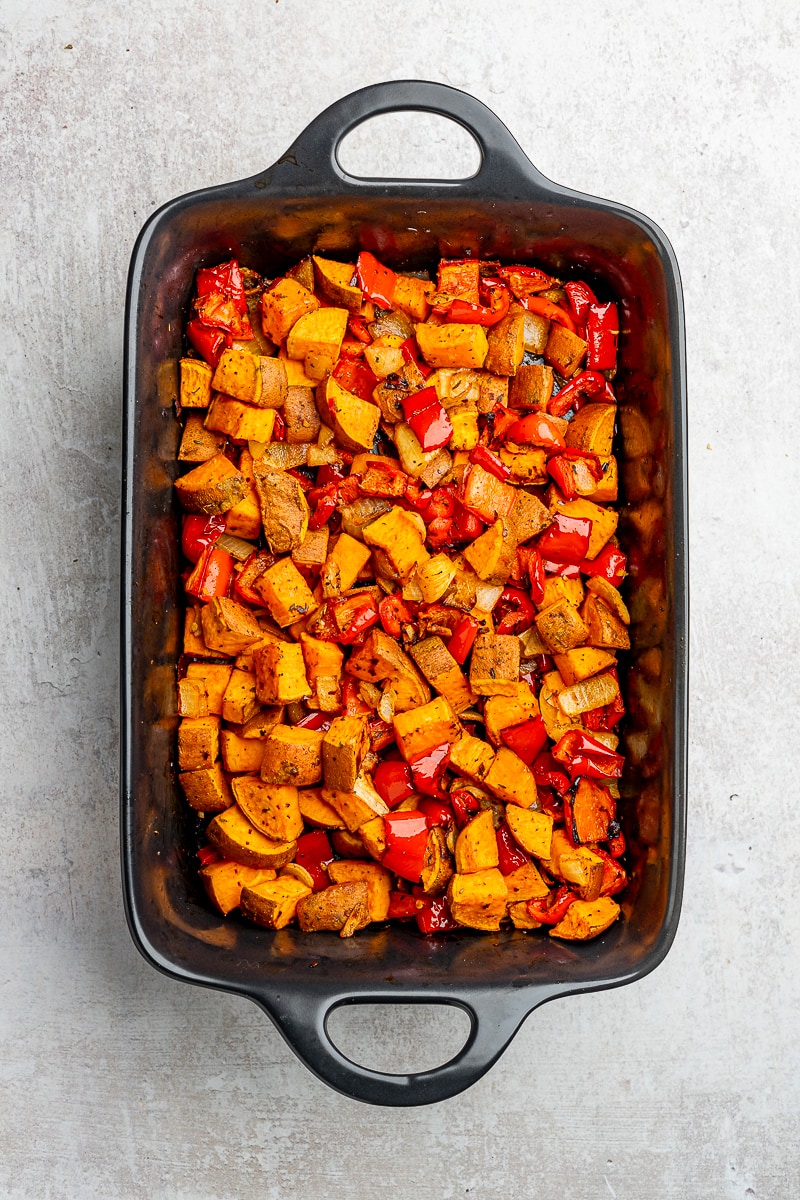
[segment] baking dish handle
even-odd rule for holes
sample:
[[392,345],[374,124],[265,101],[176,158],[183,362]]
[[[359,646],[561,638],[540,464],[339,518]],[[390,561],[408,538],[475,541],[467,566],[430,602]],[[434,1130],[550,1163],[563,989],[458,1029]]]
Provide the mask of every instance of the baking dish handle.
[[381,83],[363,88],[336,101],[307,126],[289,149],[264,175],[256,177],[256,186],[266,186],[266,181],[302,192],[333,189],[337,192],[391,187],[392,191],[418,187],[420,181],[408,179],[367,179],[353,176],[344,171],[339,161],[338,150],[343,139],[364,121],[379,115],[401,111],[426,112],[449,118],[464,128],[475,139],[482,157],[477,173],[466,179],[426,181],[426,187],[462,194],[484,194],[488,185],[494,194],[512,196],[519,192],[530,200],[532,188],[551,194],[554,185],[535,168],[506,127],[487,106],[464,92],[442,84],[419,80],[402,80]]
[[[529,1013],[564,990],[546,986],[538,991],[527,987],[523,990],[482,990],[469,993],[439,995],[429,992],[373,993],[356,996],[307,992],[253,997],[267,1012],[289,1045],[314,1074],[334,1089],[351,1098],[376,1105],[399,1107],[420,1106],[445,1100],[462,1092],[479,1080],[501,1055]],[[446,1004],[465,1011],[470,1021],[470,1031],[464,1046],[451,1060],[429,1071],[407,1074],[390,1074],[363,1067],[345,1056],[332,1041],[328,1031],[328,1019],[338,1007],[359,1004]]]

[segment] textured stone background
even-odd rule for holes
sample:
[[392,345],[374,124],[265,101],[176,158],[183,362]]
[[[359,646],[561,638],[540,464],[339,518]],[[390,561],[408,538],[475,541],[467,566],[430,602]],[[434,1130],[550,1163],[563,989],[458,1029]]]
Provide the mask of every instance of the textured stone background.
[[[241,0],[236,4],[142,0],[0,0],[2,183],[0,187],[3,611],[0,894],[0,1195],[17,1198],[216,1197],[497,1197],[768,1200],[798,1195],[797,779],[798,607],[798,128],[800,13],[793,2],[581,0],[558,6],[534,0],[402,0],[391,7],[359,0]],[[149,211],[177,193],[253,173],[271,162],[328,102],[364,83],[405,76],[437,79],[472,92],[496,111],[547,177],[646,211],[667,231],[682,267],[688,323],[693,604],[689,847],[685,907],[679,934],[666,963],[644,981],[617,991],[556,1002],[532,1015],[500,1063],[466,1095],[424,1111],[373,1110],[333,1095],[307,1073],[251,1003],[174,983],[157,974],[135,952],[122,915],[118,865],[118,567],[122,317],[125,275],[133,239]],[[456,1050],[464,1028],[449,1012],[376,1010],[339,1017],[339,1040],[373,1066],[428,1067]],[[470,164],[470,149],[432,124],[407,121],[401,132],[359,134],[349,152],[366,173],[432,173]]]

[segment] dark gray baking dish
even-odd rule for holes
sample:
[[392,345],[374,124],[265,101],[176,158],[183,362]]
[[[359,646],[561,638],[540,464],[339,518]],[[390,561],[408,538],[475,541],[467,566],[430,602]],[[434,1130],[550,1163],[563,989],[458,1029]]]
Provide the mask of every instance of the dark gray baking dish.
[[[445,1099],[472,1085],[495,1062],[528,1014],[553,997],[622,985],[645,976],[664,958],[679,920],[685,853],[688,595],[685,362],[683,310],[677,262],[661,230],[638,212],[552,184],[535,169],[502,123],[481,102],[443,85],[408,80],[369,87],[338,101],[318,117],[271,168],[249,179],[181,196],[158,210],[143,227],[132,255],[127,294],[124,383],[121,832],[124,897],[131,936],[149,962],[172,977],[248,996],[264,1009],[300,1058],[323,1080],[346,1095],[381,1105],[418,1105]],[[371,249],[393,267],[413,269],[446,257],[470,256],[536,263],[564,278],[580,276],[621,305],[623,332],[617,389],[620,405],[618,452],[624,491],[620,538],[630,555],[629,599],[633,647],[623,685],[630,710],[626,738],[629,761],[620,809],[630,844],[631,886],[621,897],[623,918],[596,940],[583,944],[557,942],[540,933],[466,931],[427,940],[405,926],[369,928],[348,941],[331,934],[274,933],[214,914],[198,886],[192,852],[194,818],[180,795],[174,763],[176,663],[182,636],[178,513],[172,495],[179,430],[174,408],[184,319],[196,269],[233,256],[269,276],[311,251],[345,259],[361,248]],[[362,1002],[444,1003],[461,1007],[471,1019],[471,1033],[457,1057],[433,1071],[392,1076],[365,1069],[344,1057],[327,1036],[327,1018],[336,1006]],[[345,134],[370,116],[403,109],[445,115],[471,132],[483,157],[475,176],[458,182],[355,179],[340,168],[336,151]]]

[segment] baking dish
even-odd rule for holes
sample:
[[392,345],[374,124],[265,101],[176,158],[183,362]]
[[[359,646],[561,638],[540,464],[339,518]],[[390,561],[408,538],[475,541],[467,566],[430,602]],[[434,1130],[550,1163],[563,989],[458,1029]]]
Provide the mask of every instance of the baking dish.
[[[159,209],[143,227],[133,252],[127,291],[124,384],[121,851],[125,909],[135,945],[154,966],[175,978],[244,995],[261,1005],[305,1064],[332,1087],[358,1100],[397,1106],[431,1103],[459,1093],[486,1073],[534,1008],[558,996],[617,986],[644,976],[662,960],[674,938],[681,903],[685,847],[688,605],[685,354],[682,300],[677,262],[666,238],[649,219],[629,209],[552,184],[535,169],[500,120],[476,99],[441,84],[405,80],[368,87],[335,103],[314,121],[272,167],[251,178],[182,196]],[[627,594],[633,617],[632,648],[624,688],[630,711],[625,745],[629,760],[620,809],[631,844],[632,884],[621,897],[624,918],[593,942],[559,943],[541,934],[460,932],[429,940],[402,926],[369,928],[350,940],[286,929],[274,933],[213,913],[197,884],[192,852],[195,819],[180,795],[175,772],[176,666],[182,635],[178,514],[172,495],[179,430],[174,411],[184,320],[195,271],[232,256],[270,276],[310,252],[351,259],[360,248],[373,250],[390,266],[413,270],[446,255],[535,262],[563,278],[579,275],[619,302],[623,317],[620,368],[615,384],[620,403],[618,451],[623,486],[621,538],[631,560]],[[452,1060],[429,1072],[396,1076],[366,1069],[343,1056],[328,1036],[327,1021],[336,1006],[361,1002],[446,1003],[464,1009],[472,1024],[466,1044]],[[458,181],[358,180],[342,171],[336,151],[345,135],[370,116],[406,109],[448,116],[475,137],[482,161],[474,177]]]

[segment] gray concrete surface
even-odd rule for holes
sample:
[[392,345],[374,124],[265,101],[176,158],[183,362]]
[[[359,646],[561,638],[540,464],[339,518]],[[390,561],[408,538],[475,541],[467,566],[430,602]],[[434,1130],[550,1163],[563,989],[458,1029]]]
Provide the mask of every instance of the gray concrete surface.
[[[403,0],[391,6],[355,0],[241,0],[236,4],[142,0],[0,0],[2,115],[0,361],[3,615],[0,888],[0,1194],[10,1200],[259,1197],[356,1198],[540,1197],[544,1200],[787,1200],[798,1195],[798,823],[798,442],[800,270],[797,251],[800,10],[787,0],[767,4],[581,0],[562,6],[522,0]],[[672,953],[644,982],[613,992],[556,1002],[531,1016],[500,1063],[466,1095],[424,1111],[372,1110],[332,1094],[309,1075],[251,1003],[169,982],[138,957],[124,924],[118,870],[118,568],[122,309],[127,262],[136,233],[151,209],[181,191],[250,174],[270,163],[325,104],[365,82],[413,76],[451,82],[490,104],[547,177],[646,211],[668,232],[681,264],[686,298],[690,384],[692,563],[691,801],[685,911]],[[430,1066],[458,1046],[462,1028],[448,1012],[382,1011],[343,1015],[336,1026],[341,1041],[371,1065]],[[353,156],[395,174],[398,156],[437,173],[452,159],[443,133],[409,123],[402,135],[359,136]]]

